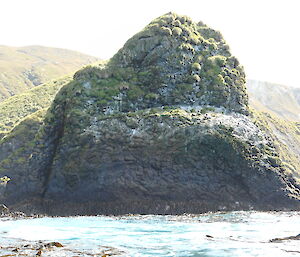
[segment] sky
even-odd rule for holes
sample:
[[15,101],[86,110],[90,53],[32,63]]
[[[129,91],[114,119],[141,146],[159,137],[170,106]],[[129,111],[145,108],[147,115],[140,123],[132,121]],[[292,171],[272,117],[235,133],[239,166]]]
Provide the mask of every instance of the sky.
[[70,49],[105,59],[110,58],[129,38],[142,29],[155,18],[170,11],[189,16],[195,21],[202,21],[212,28],[220,31],[229,45],[233,54],[238,58],[244,67],[248,78],[262,80],[292,86],[300,87],[300,0],[154,0],[150,1],[136,0],[28,0],[0,0],[0,45],[18,46],[35,45],[40,45]]

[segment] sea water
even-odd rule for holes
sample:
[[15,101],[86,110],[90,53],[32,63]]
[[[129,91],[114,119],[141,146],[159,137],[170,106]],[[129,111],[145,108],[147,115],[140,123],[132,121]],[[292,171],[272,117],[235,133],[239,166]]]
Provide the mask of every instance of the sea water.
[[274,243],[268,241],[273,238],[293,236],[300,234],[300,212],[229,212],[225,213],[211,213],[199,215],[166,216],[146,215],[132,215],[112,217],[108,216],[52,217],[13,220],[9,219],[0,219],[0,245],[13,244],[21,241],[34,242],[39,240],[48,241],[57,241],[72,249],[93,251],[102,247],[112,247],[118,249],[122,252],[121,256],[160,256],[227,257],[247,256],[274,257],[299,256],[300,250],[300,241],[290,240]]

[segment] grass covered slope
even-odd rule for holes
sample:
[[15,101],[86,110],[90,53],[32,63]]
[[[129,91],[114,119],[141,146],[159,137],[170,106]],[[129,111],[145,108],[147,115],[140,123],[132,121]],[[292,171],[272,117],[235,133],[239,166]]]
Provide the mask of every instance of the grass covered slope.
[[0,103],[0,133],[8,132],[17,124],[21,121],[27,116],[39,110],[49,107],[56,94],[62,86],[66,84],[72,80],[71,76],[66,77],[55,80],[49,82],[26,91],[25,92],[15,96],[13,96],[1,102]]
[[128,40],[125,44],[104,67],[89,67],[79,71],[74,75],[75,83],[69,89],[84,93],[87,99],[94,102],[98,112],[107,113],[132,111],[140,109],[170,105],[212,105],[240,112],[247,112],[247,106],[248,100],[245,87],[245,76],[243,68],[235,57],[230,53],[229,48],[221,34],[202,23],[194,23],[190,18],[172,13],[168,13],[154,20],[141,31]]
[[10,96],[18,94],[28,89],[54,79],[74,72],[84,65],[97,61],[97,58],[73,51],[69,50],[54,48],[39,46],[13,47],[5,46],[0,46],[0,101]]
[[275,147],[278,153],[278,155],[275,154],[272,162],[276,165],[282,165],[288,172],[291,175],[300,183],[300,124],[296,122],[288,121],[282,119],[275,115],[265,112],[261,112],[253,109],[252,114],[253,121],[269,135],[272,139]]

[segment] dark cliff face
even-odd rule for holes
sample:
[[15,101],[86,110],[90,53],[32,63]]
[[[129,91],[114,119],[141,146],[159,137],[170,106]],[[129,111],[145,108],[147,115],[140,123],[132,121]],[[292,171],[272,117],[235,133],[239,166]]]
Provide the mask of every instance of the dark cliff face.
[[[20,146],[12,150],[14,158],[0,164],[0,175],[11,176],[3,200],[16,208],[63,215],[78,214],[167,213],[197,213],[206,211],[252,209],[299,209],[299,187],[295,180],[287,174],[271,139],[247,117],[247,96],[245,92],[243,70],[236,59],[232,57],[220,34],[200,23],[196,24],[186,17],[168,14],[153,21],[143,31],[131,38],[119,52],[105,65],[88,67],[76,73],[72,82],[62,88],[53,102],[37,132],[28,134]],[[7,144],[0,144],[1,148],[9,147],[9,139]]]
[[[266,210],[276,208],[292,208],[295,204],[288,194],[295,194],[297,189],[286,184],[291,182],[284,174],[284,170],[272,162],[274,157],[265,153],[266,137],[243,115],[228,115],[212,113],[206,114],[186,112],[179,109],[177,110],[127,115],[116,118],[112,117],[94,122],[74,141],[60,142],[45,191],[44,199],[47,203],[47,211],[54,214],[67,202],[71,213],[82,213],[77,209],[79,205],[90,213],[98,213],[115,214],[132,212],[139,213],[177,213],[240,209],[249,209],[256,208]],[[271,144],[269,150],[275,150]]]
[[[18,206],[23,210],[34,209],[54,215],[86,214],[162,213],[197,213],[207,211],[251,209],[271,210],[276,209],[297,209],[299,189],[295,183],[285,172],[280,163],[276,163],[275,149],[263,132],[244,115],[234,113],[224,114],[215,112],[185,111],[181,109],[161,110],[150,109],[96,120],[79,133],[70,127],[70,123],[58,123],[54,133],[46,132],[47,139],[40,139],[40,144],[31,149],[30,161],[22,165],[13,165],[10,175],[12,179],[6,190],[6,200],[8,204]],[[22,169],[22,173],[16,169]]]

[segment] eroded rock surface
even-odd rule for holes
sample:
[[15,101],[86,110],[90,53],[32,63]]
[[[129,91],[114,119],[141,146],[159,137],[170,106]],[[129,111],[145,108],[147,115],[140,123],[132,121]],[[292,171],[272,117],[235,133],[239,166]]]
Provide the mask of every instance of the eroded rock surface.
[[11,179],[7,186],[3,200],[15,208],[27,212],[40,212],[57,215],[83,214],[166,213],[197,213],[206,211],[252,209],[268,210],[299,209],[299,185],[291,173],[287,172],[271,137],[254,123],[249,115],[243,70],[236,59],[232,57],[225,42],[220,34],[201,23],[196,24],[186,17],[169,13],[153,21],[143,31],[131,38],[117,54],[105,65],[88,67],[76,73],[73,80],[58,93],[42,124],[36,123],[37,132],[27,131],[19,147],[13,148],[7,136],[0,147],[11,151],[6,161],[0,162],[0,175],[8,174]]

